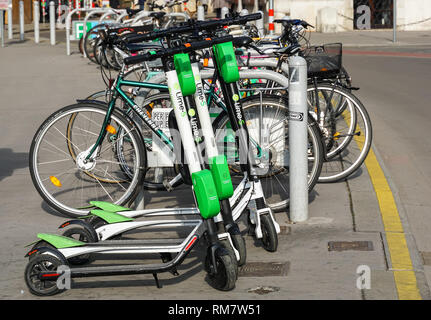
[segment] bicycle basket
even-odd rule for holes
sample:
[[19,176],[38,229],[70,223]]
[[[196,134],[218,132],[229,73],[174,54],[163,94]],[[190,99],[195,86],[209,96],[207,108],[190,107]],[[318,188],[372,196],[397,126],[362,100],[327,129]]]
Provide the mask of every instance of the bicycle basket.
[[304,52],[304,58],[306,59],[308,68],[308,77],[317,77],[319,78],[337,75],[339,74],[342,66],[342,43],[332,43],[319,46],[314,46],[307,48]]

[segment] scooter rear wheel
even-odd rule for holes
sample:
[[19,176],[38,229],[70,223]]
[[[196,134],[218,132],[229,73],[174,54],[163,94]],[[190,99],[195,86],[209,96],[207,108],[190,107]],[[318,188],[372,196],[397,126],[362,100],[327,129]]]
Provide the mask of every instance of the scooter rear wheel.
[[41,254],[30,260],[26,267],[25,272],[25,281],[27,286],[32,294],[40,296],[50,296],[64,291],[63,289],[59,289],[55,280],[43,280],[39,279],[39,273],[45,271],[51,271],[56,272],[58,267],[63,264],[59,259],[51,255]]
[[270,252],[274,252],[277,251],[278,243],[278,238],[276,230],[273,223],[268,214],[267,214],[260,216],[261,223],[261,227],[263,235],[262,239],[261,239],[264,249]]
[[[76,228],[71,228],[66,230],[63,234],[63,236],[75,239],[86,243],[97,242],[97,239],[94,239],[88,231],[84,229],[79,227],[74,227]],[[71,265],[82,265],[87,263],[91,261],[91,255],[89,254],[85,254],[78,256],[69,258],[68,261]]]

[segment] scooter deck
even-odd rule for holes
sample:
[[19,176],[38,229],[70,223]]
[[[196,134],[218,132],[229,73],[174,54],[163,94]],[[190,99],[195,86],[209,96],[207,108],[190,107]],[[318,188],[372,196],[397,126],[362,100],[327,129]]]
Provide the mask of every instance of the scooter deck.
[[85,246],[109,247],[113,246],[118,247],[124,246],[131,247],[142,247],[143,245],[148,246],[155,245],[153,246],[168,245],[178,245],[182,243],[185,239],[184,238],[174,239],[164,239],[140,239],[110,240],[106,240],[99,242],[90,243],[86,243]]

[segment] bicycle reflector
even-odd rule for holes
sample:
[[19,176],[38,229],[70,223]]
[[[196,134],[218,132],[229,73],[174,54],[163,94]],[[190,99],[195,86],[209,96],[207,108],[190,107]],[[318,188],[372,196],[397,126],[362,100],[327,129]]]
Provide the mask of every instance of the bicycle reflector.
[[49,178],[52,184],[57,187],[61,187],[62,185],[58,178],[57,178],[54,176],[50,176]]
[[110,133],[111,134],[115,135],[117,132],[115,128],[111,125],[108,124],[106,128],[106,131]]

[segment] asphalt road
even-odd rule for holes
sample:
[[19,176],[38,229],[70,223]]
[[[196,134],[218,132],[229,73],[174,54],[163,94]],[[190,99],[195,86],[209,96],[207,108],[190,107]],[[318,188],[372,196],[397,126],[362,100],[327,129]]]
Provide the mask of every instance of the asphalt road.
[[[431,251],[431,188],[431,166],[429,162],[431,158],[431,92],[430,88],[431,80],[431,55],[427,58],[416,58],[405,56],[384,56],[385,52],[409,53],[416,54],[431,54],[431,47],[409,47],[394,50],[394,48],[360,48],[355,51],[367,51],[371,50],[381,52],[381,56],[355,54],[344,56],[344,62],[353,79],[354,86],[361,87],[357,94],[366,107],[370,114],[373,125],[373,142],[381,157],[380,162],[385,168],[391,182],[393,191],[401,204],[401,209],[406,214],[414,239],[420,252],[425,256]],[[429,282],[431,281],[431,267],[425,264],[424,268]]]

